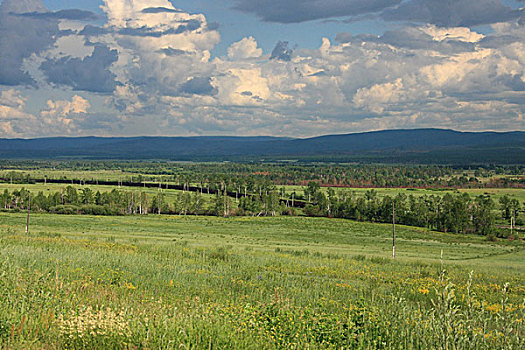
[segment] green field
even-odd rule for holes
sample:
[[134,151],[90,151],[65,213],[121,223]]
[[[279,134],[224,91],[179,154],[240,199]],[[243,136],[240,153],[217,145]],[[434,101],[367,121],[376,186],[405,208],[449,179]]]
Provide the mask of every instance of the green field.
[[[525,189],[517,188],[493,188],[471,189],[424,189],[402,188],[332,188],[336,191],[346,191],[352,193],[352,196],[363,197],[367,191],[374,190],[380,198],[387,196],[394,197],[399,194],[403,194],[407,196],[411,195],[416,196],[431,195],[442,196],[448,193],[451,194],[458,193],[467,193],[471,196],[478,196],[484,194],[490,194],[493,199],[497,201],[500,198],[506,195],[512,198],[517,198],[520,202],[525,203]],[[304,193],[304,187],[300,186],[284,186],[287,193],[295,192],[301,195]],[[321,187],[324,192],[328,191],[329,187]]]
[[392,261],[392,226],[333,219],[294,217],[260,218],[236,218],[161,216],[157,215],[116,217],[33,215],[29,235],[24,232],[26,216],[21,213],[0,213],[0,348],[13,349],[337,349],[345,348],[388,349],[517,349],[525,347],[525,249],[523,241],[487,241],[484,237],[443,234],[401,226],[397,228],[397,259]]

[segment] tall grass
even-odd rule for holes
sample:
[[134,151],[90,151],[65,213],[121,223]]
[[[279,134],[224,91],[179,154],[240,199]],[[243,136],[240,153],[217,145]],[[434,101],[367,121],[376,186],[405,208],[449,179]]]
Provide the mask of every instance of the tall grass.
[[[469,264],[462,261],[443,263],[424,255],[437,241],[422,241],[415,231],[401,233],[401,252],[397,261],[386,258],[379,249],[377,255],[360,254],[359,243],[372,247],[365,237],[366,231],[379,242],[389,233],[372,225],[345,226],[349,237],[338,235],[336,226],[323,226],[324,220],[287,218],[246,221],[209,218],[160,219],[96,218],[102,226],[89,226],[83,217],[68,218],[45,215],[35,218],[37,226],[29,236],[18,230],[13,216],[1,216],[0,229],[0,349],[348,349],[525,349],[525,286],[522,271],[494,270],[481,258]],[[463,242],[443,242],[458,258],[500,250],[518,258],[521,252],[465,237]],[[92,229],[105,226],[111,234]],[[329,245],[338,245],[339,249],[323,247],[323,240]],[[275,233],[265,240],[264,229]]]

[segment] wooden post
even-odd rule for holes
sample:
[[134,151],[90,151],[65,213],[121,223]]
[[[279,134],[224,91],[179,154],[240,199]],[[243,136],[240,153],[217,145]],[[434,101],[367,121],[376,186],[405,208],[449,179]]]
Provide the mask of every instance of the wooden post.
[[28,206],[27,219],[25,232],[26,234],[29,233],[30,215],[31,200],[31,196],[29,193],[28,198]]
[[395,259],[396,253],[396,235],[395,218],[395,204],[393,201],[392,205],[393,209],[392,215],[393,223],[393,259]]

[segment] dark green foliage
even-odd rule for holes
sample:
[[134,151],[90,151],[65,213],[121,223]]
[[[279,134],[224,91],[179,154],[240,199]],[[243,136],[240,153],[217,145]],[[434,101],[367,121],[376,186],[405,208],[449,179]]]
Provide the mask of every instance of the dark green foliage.
[[497,133],[468,133],[436,129],[420,129],[418,130],[393,130],[343,135],[331,135],[306,139],[298,139],[263,137],[197,137],[185,138],[145,137],[123,138],[63,138],[20,140],[0,139],[0,157],[11,159],[54,159],[67,157],[74,158],[103,159],[158,159],[183,161],[252,160],[258,160],[261,156],[282,159],[296,158],[319,161],[397,163],[446,164],[521,164],[525,163],[525,154],[522,149],[525,144],[525,132]]

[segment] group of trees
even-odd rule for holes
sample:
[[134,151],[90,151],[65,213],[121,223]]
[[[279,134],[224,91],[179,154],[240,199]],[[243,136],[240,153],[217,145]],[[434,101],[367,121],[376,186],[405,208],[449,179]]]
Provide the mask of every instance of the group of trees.
[[56,192],[32,194],[25,189],[10,191],[6,190],[0,194],[0,210],[27,210],[30,205],[32,211],[39,211],[63,214],[122,215],[168,214],[234,216],[242,215],[261,216],[294,215],[293,203],[294,199],[303,198],[308,203],[304,209],[305,215],[341,218],[363,221],[389,223],[395,214],[396,222],[405,225],[423,227],[444,232],[490,235],[494,233],[498,209],[502,219],[507,220],[512,218],[514,223],[520,224],[522,220],[520,216],[521,205],[518,200],[507,196],[501,197],[498,204],[488,195],[472,197],[467,194],[424,195],[417,196],[400,193],[393,197],[389,196],[379,197],[374,189],[368,190],[364,196],[353,196],[350,191],[343,189],[333,189],[323,190],[318,183],[313,181],[303,188],[302,195],[291,194],[270,184],[246,186],[246,196],[227,192],[228,188],[227,183],[217,184],[219,190],[211,200],[204,200],[203,191],[180,191],[174,196],[169,197],[161,190],[154,194],[141,191],[125,191],[114,189],[108,192],[94,191],[88,187],[78,189],[68,186]]
[[7,190],[0,194],[0,206],[5,210],[25,210],[30,207],[34,211],[41,211],[62,214],[82,214],[105,215],[116,215],[137,214],[160,213],[167,207],[162,193],[152,197],[143,192],[139,192],[119,191],[115,189],[109,192],[95,192],[91,189],[86,187],[78,190],[71,186],[67,186],[63,190],[46,194],[40,192],[36,195],[32,194],[24,188],[10,192]]
[[[416,196],[400,193],[394,197],[386,196],[379,198],[376,191],[372,189],[366,192],[364,197],[353,198],[348,192],[342,191],[338,193],[330,188],[326,193],[320,190],[317,185],[311,183],[305,191],[314,198],[312,204],[306,205],[305,214],[312,216],[321,216],[343,218],[365,221],[388,223],[392,222],[394,214],[398,223],[411,226],[424,227],[442,232],[461,233],[465,234],[472,233],[483,235],[490,235],[495,233],[495,224],[498,206],[489,195],[481,195],[473,198],[467,194],[452,194],[448,193],[443,196],[430,195]],[[505,196],[500,199],[500,207],[503,219],[509,219],[511,214],[515,220],[520,220],[519,215],[521,206],[518,200]]]
[[7,210],[26,210],[30,207],[31,211],[38,211],[62,214],[120,215],[174,214],[187,215],[214,215],[221,216],[244,215],[257,215],[272,216],[279,215],[285,210],[285,206],[281,205],[278,191],[264,191],[261,195],[233,198],[225,192],[219,192],[207,203],[200,191],[193,192],[185,191],[180,191],[173,197],[168,198],[165,192],[160,190],[155,194],[142,192],[114,190],[107,192],[94,191],[88,187],[78,190],[71,186],[67,186],[63,190],[47,194],[40,192],[36,196],[25,189],[10,191],[6,190],[0,194],[0,209]]

